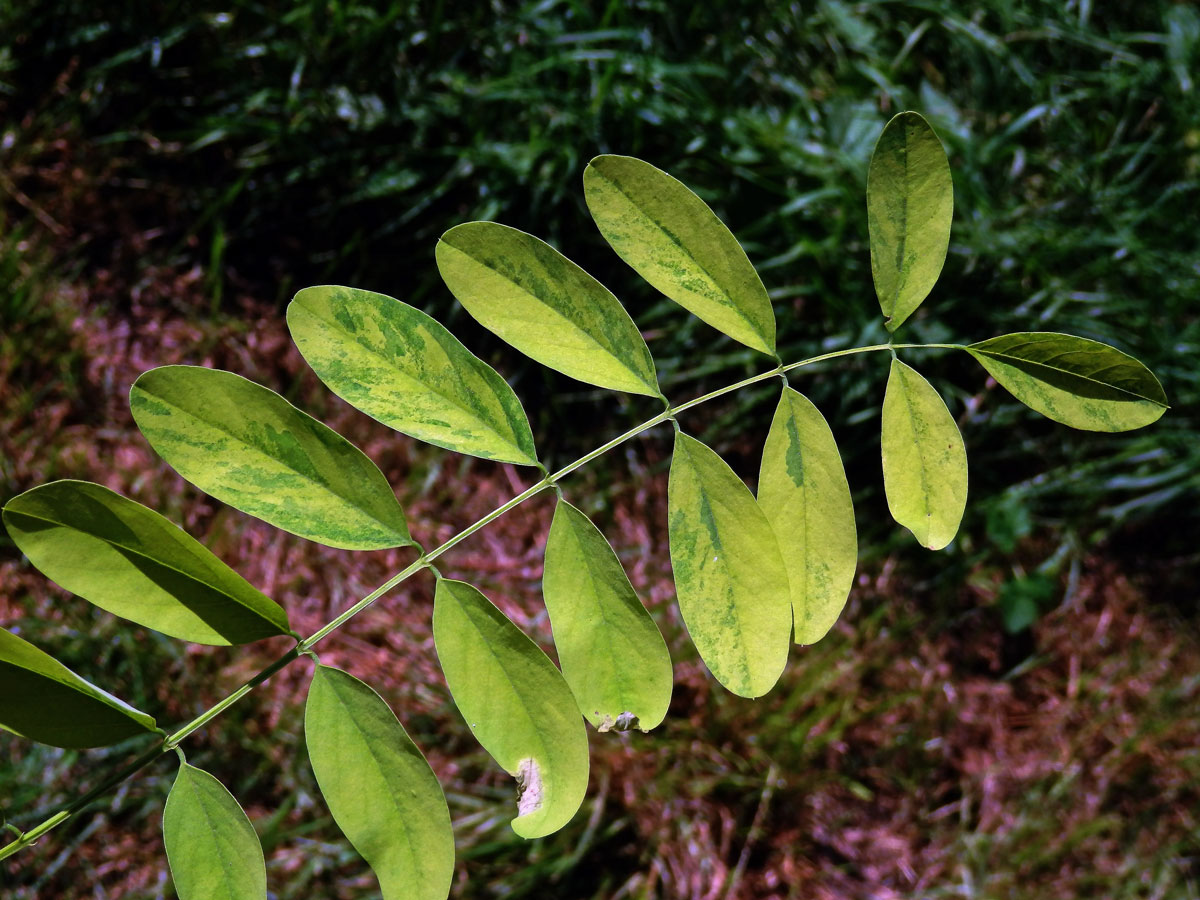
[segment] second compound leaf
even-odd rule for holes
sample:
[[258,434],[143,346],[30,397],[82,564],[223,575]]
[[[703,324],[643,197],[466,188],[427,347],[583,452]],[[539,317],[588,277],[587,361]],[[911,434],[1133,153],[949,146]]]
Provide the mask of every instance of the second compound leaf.
[[454,702],[477,740],[503,769],[518,780],[518,816],[510,822],[515,832],[523,838],[543,837],[560,829],[576,814],[583,800],[588,782],[589,760],[586,728],[569,686],[546,654],[479,591],[465,582],[438,579],[432,623],[437,654]]
[[832,431],[817,407],[795,390],[785,386],[773,419],[763,452],[758,488],[758,501],[773,528],[788,572],[793,611],[795,641],[800,644],[814,644],[828,632],[842,611],[852,585],[857,561],[857,540],[853,506],[844,467]]
[[436,248],[436,263],[448,288],[476,321],[524,354],[550,368],[587,383],[635,394],[659,396],[656,370],[642,334],[617,298],[593,277],[545,242],[517,229],[491,222],[470,222],[452,228],[441,237]]
[[262,846],[246,814],[228,790],[211,774],[185,763],[180,768],[163,810],[164,843],[176,891],[180,900],[266,900],[266,872]]
[[105,746],[155,730],[156,724],[153,718],[87,681],[41,650],[9,631],[0,628],[0,727],[37,742],[63,748],[83,748]]
[[158,513],[99,484],[65,479],[36,487],[8,501],[3,510],[4,523],[15,543],[38,569],[65,589],[114,614],[182,640],[213,645],[239,644],[289,632],[286,613],[198,542]]
[[881,438],[883,477],[888,506],[895,521],[909,529],[922,545],[933,550],[943,549],[956,536],[965,508],[968,483],[966,450],[960,432],[944,401],[932,385],[911,367],[893,358],[882,411]]
[[271,390],[232,373],[203,367],[175,365],[153,369],[139,376],[130,391],[130,404],[136,423],[153,448],[185,479],[218,499],[286,531],[331,547],[360,550],[396,547],[412,543],[403,512],[380,469],[354,445]]
[[616,555],[602,533],[582,512],[563,500],[558,501],[546,546],[543,591],[563,674],[587,720],[603,732],[615,727],[627,729],[626,721],[646,732],[663,722],[672,694],[672,666],[665,640],[635,592]]
[[534,466],[537,461],[527,416],[511,387],[492,368],[473,354],[439,322],[420,310],[385,295],[347,287],[319,286],[300,290],[287,308],[287,321],[292,338],[310,366],[333,392],[364,412],[397,431],[450,450],[497,461]]
[[1029,332],[1004,335],[970,345],[966,349],[998,383],[1004,386],[1022,403],[1053,420],[1078,429],[1105,432],[1119,432],[1143,427],[1159,419],[1168,407],[1166,394],[1154,374],[1138,360],[1106,344],[1068,334]]
[[792,611],[787,574],[773,530],[749,489],[715,452],[694,438],[677,431],[669,479],[668,508],[670,553],[680,611],[692,640],[713,677],[735,694],[751,698],[763,695],[775,684],[785,666],[791,641]]
[[453,875],[455,853],[453,832],[444,793],[426,759],[386,703],[370,686],[337,668],[318,666],[311,683],[305,709],[304,734],[314,775],[335,822],[372,869],[380,883],[384,900],[443,900],[448,895]]

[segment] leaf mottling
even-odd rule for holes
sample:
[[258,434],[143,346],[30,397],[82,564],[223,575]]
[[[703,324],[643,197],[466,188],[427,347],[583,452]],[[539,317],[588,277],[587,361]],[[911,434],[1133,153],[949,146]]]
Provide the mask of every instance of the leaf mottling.
[[786,571],[772,528],[748,489],[716,453],[695,439],[677,432],[668,493],[670,550],[680,610],[693,642],[713,676],[733,692],[746,697],[759,697],[773,686],[785,666],[791,634],[792,612]]
[[[439,579],[435,594],[433,624],[436,651],[453,700],[480,744],[505,771],[537,788],[511,824],[515,832],[526,839],[554,833],[573,817],[583,800],[588,780],[589,762],[586,729],[575,700],[565,680],[545,654],[477,589],[463,582]],[[537,768],[530,768],[528,760],[535,760]]]
[[1156,377],[1138,360],[1102,343],[1066,334],[1034,332],[1009,334],[970,345],[967,349],[993,378],[1027,406],[1055,421],[1083,430],[1117,432],[1140,428],[1159,419],[1168,407],[1166,395]]
[[785,386],[763,451],[758,500],[778,539],[787,570],[794,617],[795,642],[809,645],[823,637],[837,620],[851,588],[857,560],[857,542],[853,508],[842,461],[831,430],[818,409],[804,396]]
[[775,353],[775,319],[769,296],[741,245],[703,200],[675,178],[644,161],[625,156],[607,155],[592,159],[584,173],[585,200],[600,231],[619,256],[659,291],[710,325],[751,348],[769,355]]
[[911,530],[918,542],[932,550],[942,549],[955,537],[964,512],[967,493],[967,462],[965,448],[958,428],[940,395],[920,374],[897,359],[893,359],[883,406],[881,439],[884,482],[889,508],[895,521]]
[[623,715],[632,717],[647,731],[657,726],[665,717],[672,693],[672,665],[664,639],[635,592],[618,559],[602,533],[576,508],[562,499],[557,505],[546,546],[543,591],[562,671],[587,719],[602,732]]
[[218,499],[292,533],[330,546],[348,549],[379,549],[411,543],[404,515],[388,483],[374,463],[349,442],[272,391],[233,373],[194,366],[165,366],[142,374],[131,388],[130,405],[139,428],[156,451],[186,479]]
[[528,420],[514,392],[497,372],[473,354],[432,316],[385,295],[345,287],[323,286],[300,290],[286,312],[289,328],[297,346],[319,377],[337,394],[362,411],[398,431],[450,450],[499,461],[532,466],[537,460]]
[[947,157],[934,131],[918,113],[901,112],[886,125],[874,149],[868,173],[867,200],[872,276],[887,328],[894,332],[917,308],[930,293],[940,274],[947,254],[953,209],[953,184]]
[[475,222],[459,225],[444,234],[436,247],[436,261],[444,281],[467,311],[486,328],[537,362],[584,382],[631,393],[658,397],[657,377],[651,355],[637,327],[615,296],[585,271],[543,241],[516,229],[490,222]]

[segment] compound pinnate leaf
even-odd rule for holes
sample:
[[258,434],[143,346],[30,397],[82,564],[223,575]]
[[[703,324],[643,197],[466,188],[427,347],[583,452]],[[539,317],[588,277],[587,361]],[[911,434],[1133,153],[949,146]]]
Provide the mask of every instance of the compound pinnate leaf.
[[346,549],[379,549],[411,544],[404,514],[384,476],[370,459],[347,440],[268,389],[231,372],[191,366],[165,366],[148,371],[135,380],[129,400],[136,423],[153,448],[184,478],[218,499],[289,532],[328,546]]
[[299,291],[287,309],[287,321],[294,342],[315,372],[332,391],[362,411],[395,430],[443,448],[488,459],[524,465],[536,465],[537,459],[528,419],[516,395],[500,375],[472,353],[442,325],[422,311],[382,294],[347,287],[319,286]]
[[543,591],[563,674],[586,718],[601,731],[635,726],[646,732],[657,726],[665,717],[672,693],[672,666],[667,646],[652,618],[639,600],[614,551],[600,531],[583,513],[562,499],[557,505],[546,546]]
[[876,144],[869,167],[867,190],[868,221],[872,275],[887,329],[894,332],[915,310],[929,294],[940,275],[947,253],[953,209],[953,185],[949,165],[940,141],[925,119],[915,112],[902,112],[888,122]]
[[63,748],[81,748],[105,746],[155,730],[155,719],[87,681],[36,647],[8,631],[0,628],[0,727],[37,742]]
[[746,254],[730,231],[699,197],[678,180],[647,162],[627,156],[607,155],[594,158],[584,172],[585,199],[598,228],[618,255],[656,289],[719,331],[756,350],[772,356],[775,352],[775,318],[768,294]]
[[793,611],[796,643],[813,644],[828,632],[842,611],[852,585],[857,559],[857,541],[853,507],[842,460],[832,433],[820,411],[803,395],[785,386],[763,450],[757,499],[777,538],[788,575]]
[[177,895],[182,900],[265,900],[267,895],[265,863],[261,844],[246,814],[228,790],[211,774],[185,763],[180,768],[165,805],[163,816],[164,843]]
[[909,529],[922,545],[933,550],[943,549],[956,536],[965,508],[968,478],[965,447],[959,429],[940,395],[919,373],[897,359],[893,359],[883,405],[881,442],[884,483],[889,508],[895,521]]
[[290,632],[286,613],[186,533],[159,514],[98,484],[66,479],[37,487],[9,501],[3,509],[4,524],[16,544],[37,568],[62,587],[112,613],[158,631],[190,642],[219,645],[239,644]]
[[583,382],[630,393],[659,397],[656,371],[646,344],[632,319],[614,295],[589,274],[546,243],[517,229],[490,222],[472,222],[453,227],[440,238],[436,250],[436,261],[443,280],[468,313],[489,330],[532,359]]
[[570,688],[550,659],[477,589],[463,582],[439,579],[436,587],[433,626],[436,651],[454,702],[478,741],[503,769],[519,780],[518,817],[510,822],[515,832],[526,839],[545,836],[559,830],[574,816],[583,800],[588,780],[589,762],[586,728]]
[[1159,419],[1168,407],[1167,398],[1157,378],[1138,360],[1106,344],[1067,334],[1033,332],[1004,335],[970,345],[966,348],[998,383],[1004,386],[1022,403],[1053,420],[1077,429],[1107,432],[1119,432],[1143,427]]
[[765,694],[777,681],[785,665],[791,641],[792,615],[788,578],[774,532],[752,494],[732,470],[716,453],[696,439],[677,431],[669,479],[669,546],[680,611],[696,649],[714,677],[736,695],[753,698]]
[[443,900],[448,895],[453,875],[455,849],[450,817],[443,791],[427,761],[384,700],[364,682],[338,669],[318,665],[310,686],[304,718],[305,739],[314,775],[335,822],[377,875],[384,900]]

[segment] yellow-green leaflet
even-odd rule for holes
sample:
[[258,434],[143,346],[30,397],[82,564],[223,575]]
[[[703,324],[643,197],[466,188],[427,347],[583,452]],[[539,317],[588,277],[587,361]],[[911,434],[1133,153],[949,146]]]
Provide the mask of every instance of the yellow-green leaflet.
[[704,202],[681,182],[649,163],[627,156],[607,155],[594,158],[584,172],[585,200],[598,228],[617,254],[651,285],[708,324],[745,345],[771,356],[775,353],[775,319],[770,299],[759,277],[736,238]]
[[443,234],[436,247],[436,261],[443,280],[462,305],[478,322],[521,352],[548,367],[589,384],[642,395],[660,396],[652,356],[634,322],[615,296],[589,274],[540,239],[516,229],[491,222],[470,222],[455,227]]
[[455,857],[454,838],[445,796],[430,766],[385,701],[369,685],[339,669],[317,666],[308,694],[304,721],[305,739],[314,775],[335,822],[378,877],[384,900],[444,900],[450,891]]
[[966,452],[960,431],[940,395],[918,372],[893,358],[882,411],[881,440],[884,483],[889,508],[894,519],[913,533],[920,544],[933,550],[941,549],[951,542],[956,534],[965,509],[968,482]]
[[244,643],[290,631],[286,613],[186,533],[159,514],[100,485],[67,479],[36,487],[7,502],[2,519],[12,539],[34,565],[57,584],[108,611],[168,635],[196,643],[223,645]]
[[370,459],[347,440],[268,389],[231,372],[191,366],[165,366],[148,371],[135,380],[129,400],[136,423],[153,448],[184,478],[218,499],[286,531],[329,546],[346,549],[378,549],[411,544],[404,514],[384,476]]
[[677,431],[669,480],[669,543],[679,607],[690,636],[713,676],[733,693],[746,697],[762,696],[776,683],[785,665],[791,641],[792,611],[787,574],[773,530],[747,487],[716,453],[697,440]]
[[872,275],[887,329],[894,332],[916,309],[929,294],[940,275],[947,253],[953,209],[953,184],[948,162],[940,141],[925,119],[915,112],[901,112],[887,123],[874,149],[868,172],[867,199]]
[[970,345],[967,349],[996,381],[1005,387],[1022,403],[1053,420],[1077,429],[1107,432],[1119,432],[1143,427],[1159,419],[1168,407],[1167,398],[1157,378],[1138,360],[1106,344],[1066,334],[1033,332],[1008,334]]
[[433,626],[436,651],[454,702],[477,740],[498,764],[518,781],[518,817],[510,821],[515,832],[526,839],[545,836],[559,830],[574,816],[583,800],[588,782],[589,760],[586,728],[570,688],[548,657],[477,589],[463,582],[439,579],[436,587]]
[[85,680],[39,649],[8,631],[0,628],[0,727],[37,742],[64,748],[80,748],[106,746],[155,729],[155,719]]
[[775,533],[787,571],[793,609],[795,642],[809,645],[821,639],[835,623],[844,606],[851,588],[857,560],[857,541],[853,507],[842,460],[833,435],[821,412],[804,396],[785,385],[764,447],[758,487],[758,501]]
[[266,900],[266,870],[261,844],[246,814],[228,790],[211,774],[185,763],[180,768],[163,810],[164,843],[178,900]]
[[287,309],[287,322],[294,342],[322,381],[335,393],[355,407],[397,431],[450,450],[494,460],[535,466],[536,454],[528,420],[513,390],[496,371],[473,354],[441,324],[425,313],[386,295],[347,287],[321,286],[300,290]]
[[669,652],[659,630],[637,596],[616,555],[602,533],[583,513],[564,500],[558,501],[546,546],[543,589],[562,672],[585,717],[601,731],[637,727],[646,732],[659,725],[665,716],[671,699],[673,674]]

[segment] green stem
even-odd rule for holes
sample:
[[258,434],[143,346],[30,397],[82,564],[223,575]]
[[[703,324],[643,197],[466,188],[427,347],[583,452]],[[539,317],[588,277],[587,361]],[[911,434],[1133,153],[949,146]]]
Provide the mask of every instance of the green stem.
[[165,752],[163,746],[159,745],[147,750],[122,769],[112,775],[75,800],[67,807],[54,814],[29,830],[22,833],[20,837],[0,849],[0,860],[12,855],[35,842],[42,836],[157,759]]
[[298,652],[305,652],[333,631],[340,627],[386,593],[431,563],[442,554],[523,502],[551,485],[554,479],[548,475],[541,480],[452,537],[441,545],[426,553],[365,597],[344,611],[312,635],[300,642],[297,648]]
[[301,653],[299,645],[297,645],[258,673],[231,694],[166,738],[160,748],[161,752],[170,752],[185,738],[214,719],[275,673],[296,659]]
[[545,489],[557,486],[558,481],[619,445],[666,421],[675,419],[676,415],[716,398],[732,393],[745,387],[777,377],[791,370],[855,354],[894,349],[963,349],[961,344],[880,344],[834,351],[787,365],[781,363],[770,370],[715,390],[674,407],[669,406],[662,412],[618,436],[536,483],[422,556],[315,632],[265,668],[231,694],[168,736],[159,744],[146,750],[128,765],[62,809],[0,849],[0,861],[12,855],[85,808],[108,791],[175,748],[190,735],[210,722],[275,673],[302,655],[309,653],[314,645],[357,615],[385,594],[424,568],[430,567],[434,560],[496,519]]

